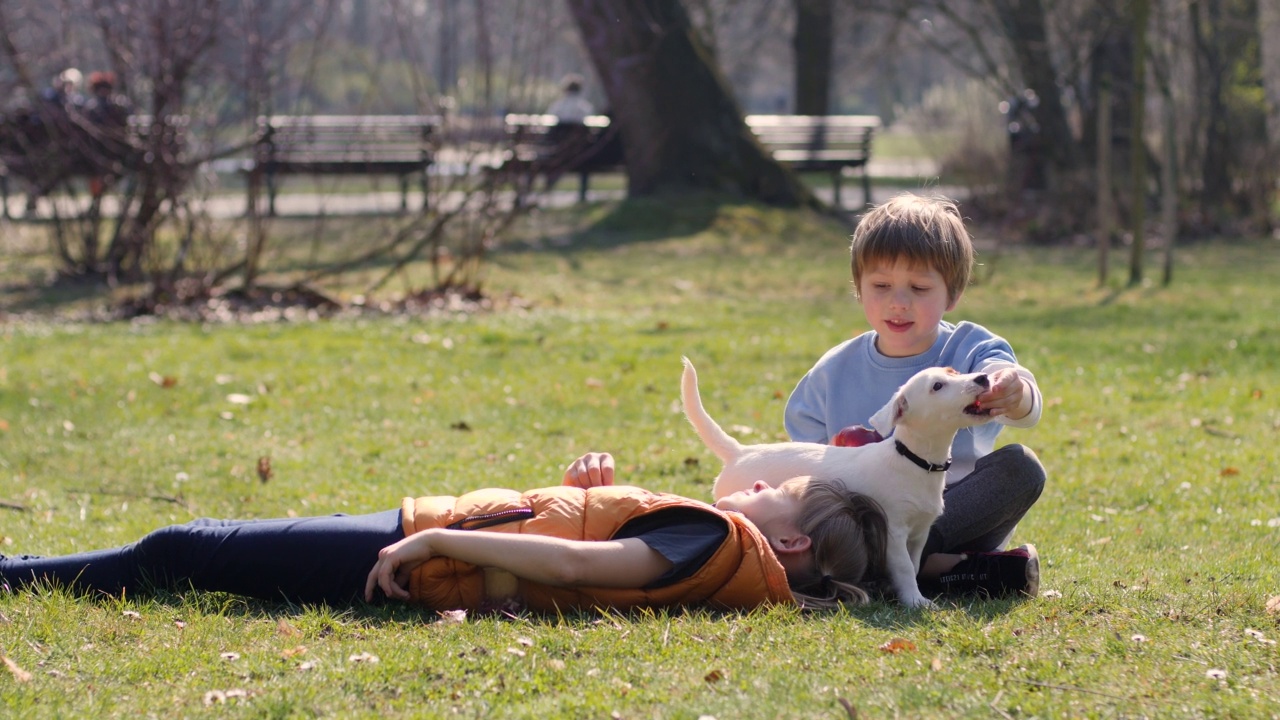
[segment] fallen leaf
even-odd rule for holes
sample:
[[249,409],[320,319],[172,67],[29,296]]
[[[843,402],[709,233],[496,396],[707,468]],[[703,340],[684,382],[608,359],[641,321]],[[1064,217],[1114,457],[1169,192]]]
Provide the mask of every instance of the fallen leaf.
[[361,663],[376,664],[381,661],[378,657],[367,652],[362,652],[360,653],[349,656],[348,661],[352,663]]
[[518,657],[526,657],[527,653],[521,649],[512,647],[507,649],[507,652]]
[[901,638],[894,638],[877,648],[883,652],[892,654],[904,651],[916,651],[916,645],[907,639]]
[[930,668],[935,672],[938,672],[942,670],[943,666],[942,660],[940,656],[935,656],[931,662]]
[[517,643],[524,646],[529,647],[533,647],[534,643],[531,639],[522,637],[517,639]]
[[308,671],[313,669],[317,667],[318,663],[314,661],[305,661],[298,666],[299,671]]
[[1233,467],[1225,467],[1219,472],[1222,477],[1236,476],[1240,474],[1240,469]]
[[839,703],[846,712],[848,716],[851,720],[857,720],[858,716],[858,712],[856,708],[843,697],[837,699]]
[[1226,671],[1222,669],[1212,668],[1206,671],[1205,675],[1207,678],[1221,680],[1225,679],[1227,675]]
[[713,670],[704,676],[704,681],[708,683],[715,683],[727,678],[727,673],[720,670]]
[[273,471],[270,456],[262,456],[258,458],[256,470],[261,483],[267,483],[273,476]]
[[224,691],[220,690],[213,690],[206,692],[203,698],[203,702],[205,706],[211,706],[215,704],[225,704],[228,699],[245,698],[249,695],[246,690],[236,688]]
[[177,378],[170,376],[162,376],[154,371],[149,373],[148,378],[155,384],[163,388],[173,388],[178,382]]
[[9,432],[10,427],[9,423],[4,419],[0,419],[0,432]]
[[597,389],[603,388],[605,385],[603,381],[597,378],[592,377],[586,379],[585,384],[588,388]]
[[1130,641],[1137,643],[1143,643],[1147,641],[1147,637],[1141,634],[1135,634],[1130,637]]
[[226,396],[226,400],[232,404],[243,405],[247,405],[254,401],[252,397],[248,395],[239,393],[233,393]]
[[231,661],[235,661],[239,659],[240,655],[235,652],[224,652],[220,654],[220,658],[224,660]]
[[277,623],[277,630],[278,634],[288,637],[300,636],[301,632],[285,618],[280,618]]
[[141,619],[142,616],[139,612],[131,610],[126,610],[122,612],[123,617],[131,619]]
[[1273,615],[1280,614],[1280,595],[1269,598],[1265,606],[1266,612]]
[[17,682],[24,683],[32,680],[32,675],[28,672],[24,670],[8,657],[4,655],[3,661],[7,669],[13,676]]
[[308,648],[304,646],[296,646],[296,647],[287,649],[281,652],[281,657],[286,659],[307,653]]
[[458,421],[451,424],[450,429],[461,431],[470,431],[473,429],[464,421]]
[[445,624],[461,624],[466,622],[467,614],[466,610],[450,610],[437,612],[440,618],[438,622]]

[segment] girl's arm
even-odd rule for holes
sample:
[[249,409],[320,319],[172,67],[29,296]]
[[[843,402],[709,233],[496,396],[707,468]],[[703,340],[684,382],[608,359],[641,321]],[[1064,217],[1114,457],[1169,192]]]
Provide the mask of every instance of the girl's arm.
[[518,535],[493,532],[438,529],[428,529],[414,534],[380,551],[379,559],[368,575],[365,591],[366,600],[372,600],[375,586],[380,587],[388,597],[403,600],[410,599],[406,587],[411,571],[433,557],[444,556],[483,567],[500,568],[517,577],[552,586],[581,586],[639,588],[655,580],[672,567],[671,562],[640,540],[632,538],[607,541],[576,541],[536,535]]

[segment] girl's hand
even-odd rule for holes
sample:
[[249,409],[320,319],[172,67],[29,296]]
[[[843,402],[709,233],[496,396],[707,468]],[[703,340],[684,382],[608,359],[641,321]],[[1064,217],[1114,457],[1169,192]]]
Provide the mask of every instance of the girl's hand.
[[581,488],[608,486],[614,485],[615,468],[613,459],[610,453],[587,453],[574,461],[569,465],[564,474],[563,485]]
[[[1008,415],[1012,416],[1018,412],[1024,402],[1025,384],[1017,371],[1011,368],[1002,368],[989,376],[990,384],[989,389],[977,397],[983,409],[990,409],[991,416]],[[1015,420],[1020,418],[1011,417]],[[1025,416],[1026,412],[1021,415]]]
[[408,600],[410,596],[406,588],[411,572],[432,557],[430,542],[431,530],[424,530],[384,548],[379,553],[379,558],[368,575],[365,590],[365,601],[372,601],[375,586],[380,587],[387,597],[400,600]]

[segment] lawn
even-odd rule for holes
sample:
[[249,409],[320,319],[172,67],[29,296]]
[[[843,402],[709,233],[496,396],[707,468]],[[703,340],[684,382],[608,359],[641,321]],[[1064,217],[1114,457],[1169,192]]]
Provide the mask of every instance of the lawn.
[[[1267,717],[1280,708],[1280,614],[1266,606],[1280,591],[1280,428],[1275,240],[1219,240],[1180,249],[1173,286],[1098,286],[1090,250],[1001,245],[982,232],[979,280],[948,319],[980,321],[1008,338],[1038,379],[1049,406],[1039,427],[1001,435],[1035,449],[1049,471],[1049,486],[1014,538],[1041,548],[1043,595],[1031,601],[950,602],[938,611],[909,612],[890,602],[819,615],[778,607],[742,614],[690,612],[467,619],[463,624],[404,607],[331,609],[252,602],[213,593],[84,600],[58,591],[0,596],[0,715],[19,717],[762,717],[932,717]],[[519,296],[493,313],[249,325],[87,324],[25,319],[0,326],[0,553],[51,554],[122,544],[162,525],[204,516],[251,517],[375,511],[396,507],[405,494],[455,493],[478,487],[556,484],[566,463],[585,450],[609,450],[619,458],[620,480],[705,498],[718,467],[677,410],[681,355],[697,362],[707,409],[746,440],[782,438],[782,408],[793,384],[823,351],[866,326],[848,291],[847,228],[819,219],[750,207],[638,203],[538,214],[490,261],[484,285],[496,297]]]

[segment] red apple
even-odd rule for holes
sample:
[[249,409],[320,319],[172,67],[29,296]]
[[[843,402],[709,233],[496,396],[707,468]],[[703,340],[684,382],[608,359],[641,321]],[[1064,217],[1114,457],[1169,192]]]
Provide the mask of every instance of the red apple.
[[856,447],[879,442],[885,439],[877,431],[860,425],[853,425],[840,430],[831,440],[831,445],[846,447]]

